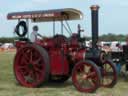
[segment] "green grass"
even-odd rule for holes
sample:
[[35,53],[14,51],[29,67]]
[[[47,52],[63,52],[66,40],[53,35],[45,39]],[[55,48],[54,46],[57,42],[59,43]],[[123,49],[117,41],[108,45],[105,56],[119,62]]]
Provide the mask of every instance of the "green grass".
[[25,88],[17,84],[13,73],[13,62],[14,56],[15,54],[11,52],[3,52],[5,53],[0,53],[0,96],[127,96],[128,90],[128,81],[124,80],[124,78],[120,76],[117,85],[113,88],[100,88],[94,93],[88,94],[90,93],[81,93],[76,90],[73,85],[71,80],[68,81],[63,84],[53,84],[49,83],[45,84],[39,88]]

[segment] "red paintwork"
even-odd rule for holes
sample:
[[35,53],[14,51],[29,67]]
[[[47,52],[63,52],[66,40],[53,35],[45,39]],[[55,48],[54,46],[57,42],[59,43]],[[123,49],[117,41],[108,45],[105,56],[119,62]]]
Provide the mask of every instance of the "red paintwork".
[[[101,86],[106,87],[113,87],[117,81],[117,75],[115,67],[113,63],[114,62],[109,61],[111,60],[106,60],[103,64],[103,70],[101,72],[102,76],[104,80],[102,82]],[[106,82],[105,80],[106,78]],[[107,66],[107,67],[106,68],[106,66]]]
[[82,49],[77,51],[71,52],[71,55],[73,59],[78,61],[86,59],[85,58],[85,54],[86,50],[84,49]]
[[[70,68],[69,67],[69,63],[70,63],[67,57],[67,55],[70,56],[70,57],[72,61],[72,62],[76,63],[81,60],[84,60],[85,58],[85,54],[86,50],[84,49],[80,49],[80,47],[79,43],[77,39],[78,38],[73,36],[68,42],[65,42],[65,38],[62,37],[64,36],[59,36],[59,40],[57,39],[52,38],[48,38],[43,40],[37,40],[36,43],[37,44],[46,49],[49,55],[50,61],[50,73],[53,75],[69,75]],[[25,45],[25,43],[20,41],[16,42],[16,46],[18,50],[19,49]],[[56,46],[56,44],[58,44],[57,40],[59,41],[59,45]]]
[[77,63],[72,72],[72,80],[74,85],[79,91],[84,92],[92,92],[96,90],[99,86],[100,84],[100,80],[98,79],[100,79],[98,75],[100,73],[97,73],[97,70],[95,66],[89,62],[84,61],[80,61],[82,62]]
[[51,17],[49,18],[55,17],[53,18],[58,17],[62,16],[60,15],[62,14],[55,12],[56,13],[51,12],[53,13],[31,13],[25,14],[27,13],[22,13],[10,15],[9,14],[7,18],[10,19],[28,19],[41,18],[47,18]]
[[24,41],[16,41],[15,45],[17,49],[18,50],[26,45],[26,42]]
[[[15,60],[14,66],[15,74],[17,80],[20,81],[20,84],[27,87],[36,87],[40,85],[45,79],[44,77],[45,75],[44,69],[45,69],[44,59],[43,61],[42,56],[40,52],[36,50],[37,49],[33,46],[28,46],[26,47],[25,47],[21,49],[19,49],[16,55]],[[19,42],[18,42],[18,43],[22,44]],[[27,77],[28,79],[28,80],[26,79]]]
[[54,75],[67,75],[69,72],[69,68],[68,61],[66,57],[61,50],[53,50],[50,52],[50,56],[51,60],[50,59],[51,65],[50,63],[51,67],[51,74]]
[[[58,45],[57,39],[51,38],[47,38],[43,40],[37,40],[35,43],[40,46],[46,50],[49,56],[50,68],[50,75],[55,76],[69,76],[70,71],[72,71],[72,79],[74,84],[79,91],[86,92],[90,92],[96,89],[99,84],[95,84],[96,83],[100,81],[98,76],[96,72],[98,71],[96,69],[92,70],[94,66],[92,66],[89,62],[89,64],[85,62],[78,62],[85,59],[86,49],[81,49],[80,45],[80,41],[79,43],[76,36],[75,38],[74,36],[68,41],[64,41],[66,40],[62,37],[64,36],[60,36],[58,42],[59,40],[59,44]],[[27,51],[24,51],[23,48],[27,45],[27,43],[23,41],[18,41],[17,40],[16,45],[18,52],[18,57],[16,57],[14,67],[16,71],[15,70],[16,78],[19,79],[19,78],[23,80],[18,80],[18,81],[22,81],[21,84],[28,87],[33,87],[39,85],[42,81],[43,83],[43,70],[39,70],[40,73],[37,74],[41,75],[38,77],[40,77],[38,82],[29,84],[24,80],[24,76],[22,78],[22,71],[23,71],[23,74],[26,75],[31,75],[31,73],[27,73],[27,72],[31,72],[31,70],[26,70],[28,71],[23,70],[21,70],[21,73],[19,70],[28,66],[28,63],[24,63],[26,65],[22,66],[23,62],[27,57],[28,56],[28,62],[32,64],[33,66],[35,61],[31,62],[31,60],[29,56],[31,56],[31,54],[27,54]],[[92,67],[89,73],[83,75],[82,79],[90,79],[95,80],[94,84],[94,86],[91,86],[86,88],[82,88],[82,85],[79,84],[79,80],[77,78],[77,74],[79,74],[80,69],[81,71],[85,70],[83,68],[84,66],[88,66]],[[105,87],[110,87],[115,85],[115,81],[117,80],[116,70],[114,66],[110,61],[106,61],[103,65],[108,64],[110,65],[113,71],[113,75],[112,73],[113,78],[109,78],[108,74],[107,73],[108,69],[103,68],[101,72],[104,80],[105,77],[107,77],[112,81],[105,84],[103,81],[101,85]],[[72,64],[76,64],[74,67],[73,72],[72,69],[70,67],[71,62],[70,61],[72,61]],[[32,50],[34,46],[31,46],[27,49]],[[38,60],[41,55],[41,53],[38,53],[35,55],[39,54],[37,60]],[[38,70],[38,66],[34,66],[35,69],[37,67]],[[26,57],[23,56],[27,55]],[[22,51],[19,50],[21,50],[22,48]],[[69,59],[70,56],[70,60]],[[36,53],[36,50],[35,51]],[[43,61],[42,62],[43,64]],[[24,73],[25,71],[25,74]],[[94,73],[96,74],[93,74]]]
[[[17,41],[16,43],[17,51],[16,56],[14,62],[14,70],[16,77],[17,80],[19,81],[21,85],[28,87],[36,87],[45,81],[48,81],[49,77],[49,76],[54,77],[58,77],[63,81],[71,76],[71,72],[72,74],[72,79],[73,83],[78,90],[84,92],[92,92],[96,90],[100,85],[101,73],[100,75],[99,67],[96,66],[96,64],[90,61],[85,60],[86,49],[81,46],[83,38],[80,37],[80,32],[83,32],[82,31],[79,25],[78,28],[78,33],[76,34],[72,34],[72,35],[68,40],[65,36],[61,35],[57,35],[52,38],[48,38],[43,40],[38,40],[33,44],[27,44],[31,42]],[[58,21],[62,21],[63,19],[67,20],[78,19],[81,17],[81,12],[80,12],[76,10],[68,11],[70,10],[53,10],[51,11],[28,12],[24,12],[12,13],[8,14],[8,19],[32,19],[33,22],[54,21],[52,20]],[[110,66],[113,68],[114,73],[113,78],[114,76],[113,82],[108,84],[107,85],[102,82],[102,86],[109,87],[115,85],[117,78],[116,69],[114,66]],[[105,79],[104,77],[108,76],[107,74],[107,70],[101,67],[102,71],[103,79]],[[97,19],[96,22],[92,22],[94,26],[94,33],[97,33],[98,31],[96,27],[97,23]],[[99,57],[94,55],[94,59],[97,57],[99,59],[95,59],[100,61]],[[85,68],[89,66],[88,71],[87,73],[85,69]],[[93,16],[94,18],[97,12],[94,12]],[[83,87],[83,85],[87,86],[88,87]],[[25,78],[27,77],[32,77],[30,78]],[[92,11],[97,11],[98,10],[94,10]],[[66,77],[67,78],[62,78],[62,77]],[[94,40],[92,41],[96,41],[98,40]],[[81,75],[82,73],[83,75],[82,77]],[[86,82],[82,83],[86,80]],[[88,83],[90,83],[90,87],[89,85]],[[77,78],[80,77],[81,76],[81,78]]]

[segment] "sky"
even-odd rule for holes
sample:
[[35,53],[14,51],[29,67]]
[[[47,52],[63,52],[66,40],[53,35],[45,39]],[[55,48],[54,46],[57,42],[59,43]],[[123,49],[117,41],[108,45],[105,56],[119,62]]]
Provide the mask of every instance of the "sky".
[[[83,12],[84,16],[84,20],[72,21],[68,23],[72,26],[71,27],[72,31],[75,32],[77,31],[77,24],[81,24],[81,25],[85,31],[84,34],[86,36],[91,36],[91,15],[90,6],[93,5],[98,5],[100,6],[99,13],[99,33],[100,35],[109,33],[120,34],[128,35],[128,0],[1,0],[0,7],[0,37],[12,37],[13,35],[13,31],[17,23],[17,21],[11,20],[7,20],[7,14],[11,12],[16,12],[42,10],[54,9],[67,8],[74,8],[79,10]],[[38,23],[39,27],[40,31],[39,31],[42,35],[51,36],[52,34],[52,23]],[[31,32],[31,30],[33,25],[36,25],[32,23],[31,23],[29,28]],[[57,31],[59,32],[60,30],[58,27]]]

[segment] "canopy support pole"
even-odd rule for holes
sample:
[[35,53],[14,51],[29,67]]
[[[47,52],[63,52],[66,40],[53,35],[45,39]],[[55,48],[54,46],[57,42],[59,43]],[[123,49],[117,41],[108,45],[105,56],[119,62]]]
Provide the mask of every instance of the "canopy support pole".
[[63,36],[63,20],[61,20],[61,33]]
[[53,20],[53,36],[55,36],[55,30],[56,32],[55,26],[56,22],[55,24],[55,20]]
[[28,30],[27,34],[27,38],[29,38],[29,19],[26,19],[26,22]]

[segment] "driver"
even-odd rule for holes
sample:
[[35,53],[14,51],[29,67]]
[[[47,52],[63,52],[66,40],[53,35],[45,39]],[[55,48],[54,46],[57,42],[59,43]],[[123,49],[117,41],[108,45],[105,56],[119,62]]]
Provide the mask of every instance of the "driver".
[[39,26],[33,26],[33,31],[30,36],[30,41],[32,42],[36,42],[37,38],[37,36],[41,37],[42,38],[44,37],[38,33],[39,28],[37,27]]

